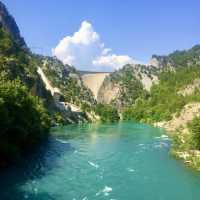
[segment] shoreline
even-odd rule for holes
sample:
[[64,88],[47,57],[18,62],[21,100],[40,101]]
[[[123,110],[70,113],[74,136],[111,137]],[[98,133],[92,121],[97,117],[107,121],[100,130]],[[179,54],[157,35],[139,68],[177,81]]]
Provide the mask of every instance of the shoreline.
[[154,127],[164,129],[166,133],[170,138],[172,142],[170,149],[170,152],[169,152],[172,156],[181,161],[187,166],[199,172],[200,172],[200,152],[199,150],[191,149],[189,148],[187,142],[185,141],[188,141],[191,133],[188,133],[186,129],[186,128],[174,130],[173,131],[169,128],[171,127],[166,126],[167,122],[158,122],[153,124]]

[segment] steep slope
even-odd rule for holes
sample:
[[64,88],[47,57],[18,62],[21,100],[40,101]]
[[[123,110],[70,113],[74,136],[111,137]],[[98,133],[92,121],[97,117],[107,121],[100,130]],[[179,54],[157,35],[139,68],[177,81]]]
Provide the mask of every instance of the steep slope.
[[[95,101],[90,91],[85,88],[79,75],[77,71],[69,66],[65,66],[55,58],[39,56],[34,55],[29,51],[27,46],[23,38],[21,37],[19,29],[14,19],[8,12],[4,4],[0,2],[0,25],[10,39],[9,41],[4,40],[1,35],[1,44],[3,49],[1,63],[1,71],[5,70],[9,74],[9,78],[13,80],[17,77],[19,77],[29,89],[34,96],[38,96],[43,99],[44,103],[50,114],[54,124],[57,121],[64,123],[75,123],[89,120],[85,113],[80,110],[82,109],[75,109],[76,106],[86,108],[84,107],[89,107],[90,103],[93,105]],[[47,86],[47,81],[57,84],[57,86],[62,88],[59,90],[66,90],[63,93],[64,98],[69,98],[65,101],[72,104],[65,107],[56,101],[55,100],[54,96]],[[45,80],[44,74],[48,75],[46,77],[50,80]],[[62,86],[65,85],[65,88]]]
[[157,83],[157,68],[153,67],[154,66],[134,65],[126,65],[121,69],[112,73],[108,76],[105,79],[98,93],[98,97],[97,98],[98,102],[99,102],[107,104],[112,103],[120,110],[130,105],[132,105],[137,98],[147,94],[151,87],[153,83]]
[[183,96],[182,92],[184,88],[187,88],[187,86],[192,84],[194,80],[200,77],[200,68],[198,65],[191,67],[184,67],[176,69],[176,71],[172,71],[162,72],[159,76],[159,84],[155,85],[151,88],[150,94],[146,97],[139,100],[129,108],[125,114],[126,118],[130,118],[143,121],[150,122],[154,122],[167,121],[171,119],[174,113],[179,113],[186,104],[194,101],[199,102],[199,88],[197,88],[187,95]]
[[88,88],[84,86],[83,82],[80,75],[76,70],[76,69],[68,65],[65,65],[61,62],[55,58],[42,56],[38,55],[34,55],[34,60],[36,61],[38,68],[38,72],[46,86],[46,89],[50,91],[53,96],[56,105],[62,112],[66,111],[64,117],[66,121],[66,113],[68,113],[67,121],[72,122],[84,122],[88,120],[93,121],[98,118],[94,113],[94,107],[96,106],[96,102],[92,93]]
[[[29,54],[16,42],[10,34],[2,28],[0,28],[0,114],[0,126],[1,130],[0,139],[0,167],[5,166],[9,163],[17,162],[19,159],[37,144],[47,136],[50,126],[50,121],[48,113],[43,104],[48,105],[51,100],[51,96],[46,90],[42,82],[37,73],[36,68],[34,65]],[[41,97],[45,97],[45,102],[41,101]]]
[[[99,90],[97,97],[97,102],[108,104],[112,103],[120,110],[125,108],[134,104],[137,98],[141,98],[145,94],[149,93],[153,84],[157,84],[162,76],[161,74],[164,72],[169,73],[167,72],[174,72],[182,68],[192,67],[200,64],[200,45],[197,45],[192,48],[188,50],[180,51],[176,51],[166,56],[161,56],[153,55],[151,61],[150,59],[149,65],[126,65],[121,69],[117,71],[112,73],[106,77]],[[184,87],[184,85],[180,89],[179,93],[187,93],[194,90],[198,87],[198,76],[197,79],[190,85]],[[171,74],[167,74],[168,77]]]
[[13,38],[18,44],[20,47],[27,48],[27,46],[23,38],[21,37],[19,29],[14,19],[9,13],[7,9],[3,3],[1,1],[0,3],[0,27],[7,31]]
[[200,117],[200,102],[192,102],[187,104],[181,109],[182,110],[178,113],[173,114],[172,119],[168,121],[155,124],[156,125],[166,129],[169,133],[173,133],[181,129],[182,129],[182,133],[186,133],[190,132],[188,130],[187,124],[191,122],[195,117]]
[[177,51],[167,56],[156,56],[156,61],[154,58],[154,65],[157,62],[157,67],[160,72],[158,76],[159,80],[159,84],[155,85],[152,87],[148,96],[140,98],[122,114],[125,119],[130,119],[150,123],[165,128],[172,135],[173,143],[171,152],[179,158],[183,159],[186,163],[199,170],[200,170],[200,90],[199,86],[200,74],[200,46],[196,46],[186,51]]
[[161,70],[168,69],[174,70],[181,67],[185,67],[189,66],[198,65],[200,64],[200,45],[197,45],[188,50],[178,51],[178,50],[166,56],[161,56],[153,55],[151,60],[150,61],[150,65],[153,65]]
[[31,150],[49,134],[50,122],[55,123],[75,123],[88,121],[89,117],[93,118],[93,114],[88,115],[85,111],[90,109],[96,103],[90,91],[84,87],[80,76],[75,69],[69,66],[65,66],[57,60],[53,58],[33,55],[28,49],[21,35],[13,17],[8,12],[5,6],[0,1],[0,126],[1,130],[0,139],[0,167],[6,165],[10,162],[15,162]]
[[41,56],[36,55],[35,58],[37,62],[38,66],[40,66],[46,76],[51,83],[53,87],[60,91],[62,94],[65,101],[69,102],[81,107],[83,104],[87,104],[88,106],[95,105],[96,102],[90,90],[85,87],[82,80],[80,75],[76,70],[76,69],[68,65],[64,65],[58,60],[56,58]]

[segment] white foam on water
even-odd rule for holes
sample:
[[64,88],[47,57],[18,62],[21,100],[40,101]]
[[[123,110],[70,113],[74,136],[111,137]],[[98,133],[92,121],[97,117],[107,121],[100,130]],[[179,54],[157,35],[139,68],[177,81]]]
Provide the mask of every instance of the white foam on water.
[[112,193],[112,188],[107,186],[106,185],[102,191],[106,197],[107,196],[108,196],[111,191]]
[[34,188],[34,192],[37,193],[38,193],[38,188]]
[[161,138],[168,138],[168,136],[163,134],[162,136],[161,134]]
[[170,139],[168,136],[163,134],[164,135],[161,135],[160,137],[156,137],[154,138],[160,140],[165,141],[169,141]]
[[99,196],[101,193],[101,191],[100,191],[96,193],[96,196]]
[[89,198],[85,197],[81,200],[89,200],[87,199]]
[[56,138],[56,142],[57,141],[64,144],[69,143],[65,140],[64,140]]
[[159,148],[168,147],[170,145],[164,142],[159,142],[161,143],[157,143],[152,146],[155,148]]
[[112,192],[113,189],[111,187],[107,186],[105,186],[104,189],[103,189],[96,193],[96,196],[100,196],[98,195],[103,194],[105,196],[109,196],[110,192]]
[[127,168],[128,171],[131,172],[135,172],[135,170],[131,168]]
[[142,144],[138,144],[138,146],[144,146],[144,144],[140,143]]
[[99,168],[99,165],[94,163],[90,161],[88,161],[89,164],[97,169]]

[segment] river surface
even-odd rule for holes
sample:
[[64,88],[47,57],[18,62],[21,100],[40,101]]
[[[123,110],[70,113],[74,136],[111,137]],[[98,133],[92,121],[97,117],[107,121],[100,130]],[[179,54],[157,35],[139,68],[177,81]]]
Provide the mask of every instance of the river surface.
[[52,129],[53,134],[46,143],[42,145],[40,149],[24,161],[19,167],[10,169],[0,174],[0,200],[21,200],[25,199],[36,200],[200,200],[200,175],[183,165],[182,161],[178,161],[169,155],[170,141],[164,131],[147,125],[131,123],[117,123],[119,124],[90,125],[86,125],[59,127]]

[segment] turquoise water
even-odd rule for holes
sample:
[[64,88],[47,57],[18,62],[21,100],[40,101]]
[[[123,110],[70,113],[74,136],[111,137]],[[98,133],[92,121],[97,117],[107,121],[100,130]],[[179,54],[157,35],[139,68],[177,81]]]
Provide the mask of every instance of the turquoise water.
[[53,134],[59,136],[52,136],[40,149],[21,164],[18,168],[14,168],[0,174],[0,200],[21,200],[25,199],[36,200],[137,200],[200,200],[200,176],[169,155],[170,140],[165,134],[163,130],[157,129],[146,125],[130,123],[120,123],[118,124],[70,126],[57,128],[52,130]]

